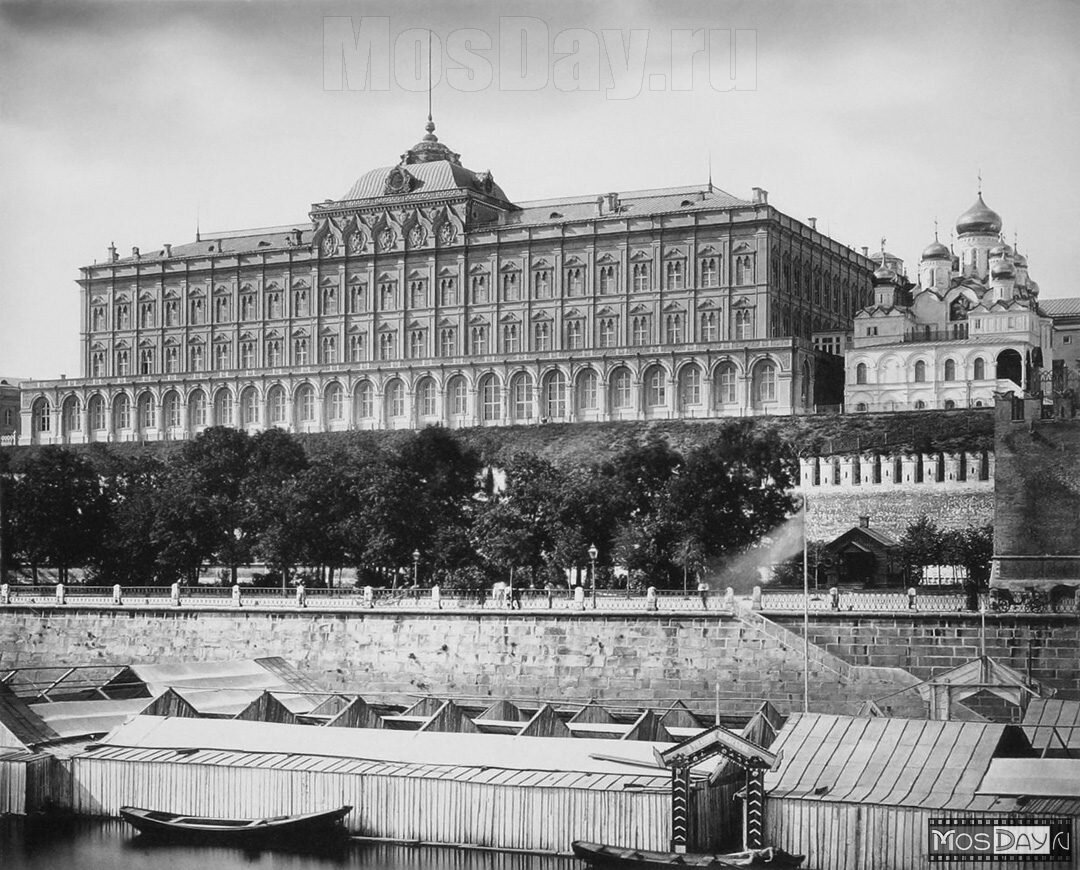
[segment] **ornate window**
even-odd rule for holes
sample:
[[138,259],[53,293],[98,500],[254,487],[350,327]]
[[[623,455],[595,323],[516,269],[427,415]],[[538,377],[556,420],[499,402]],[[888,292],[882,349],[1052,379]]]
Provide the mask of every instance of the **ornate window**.
[[926,382],[926,362],[920,360],[915,363],[914,372],[914,381],[918,383]]
[[471,295],[473,304],[483,304],[489,302],[488,293],[488,285],[485,275],[474,275],[471,281]]
[[101,351],[96,351],[91,354],[91,376],[96,378],[104,376],[105,370],[105,354]]
[[89,421],[91,430],[104,430],[106,426],[105,404],[102,395],[93,395],[90,400],[88,406]]
[[202,345],[192,345],[189,349],[189,371],[200,372],[204,370],[205,366],[205,352]]
[[945,361],[944,368],[944,381],[956,381],[956,361],[950,358]]
[[717,404],[732,404],[736,401],[737,373],[735,364],[728,362],[718,365],[715,381],[715,391]]
[[78,397],[69,397],[63,402],[61,413],[62,413],[61,428],[62,433],[67,434],[78,431],[82,429],[81,420],[81,407]]
[[396,306],[396,286],[394,282],[380,282],[378,286],[379,302],[379,307],[381,311],[393,310]]
[[173,299],[169,299],[164,302],[165,326],[170,327],[174,327],[179,325],[179,304],[178,300]]
[[645,380],[646,393],[645,391],[646,406],[657,407],[665,406],[667,401],[666,389],[667,379],[665,371],[660,366],[654,366],[646,373]]
[[671,260],[666,263],[666,286],[668,290],[680,290],[684,289],[685,283],[685,265],[683,260]]
[[164,353],[165,373],[177,373],[180,367],[179,362],[179,348],[173,344],[165,348]]
[[704,312],[701,316],[701,329],[700,340],[703,342],[715,342],[718,338],[718,330],[717,317],[716,312]]
[[293,315],[296,317],[305,317],[309,315],[309,299],[307,291],[303,289],[296,289],[293,293]]
[[282,297],[280,292],[275,291],[267,294],[267,310],[269,319],[279,319],[283,317]]
[[480,386],[481,414],[484,421],[494,421],[501,418],[501,392],[499,383],[494,374],[487,374],[481,379]]
[[417,392],[419,407],[419,414],[423,417],[434,417],[437,412],[437,395],[436,384],[432,378],[425,378],[419,385]]
[[228,342],[220,342],[214,346],[214,368],[218,371],[223,371],[230,368],[230,362],[231,348]]
[[163,407],[164,423],[165,427],[171,429],[181,427],[181,416],[180,397],[175,391],[171,391],[165,395],[163,402]]
[[551,298],[551,277],[550,270],[546,269],[540,269],[533,272],[533,287],[534,297],[539,299]]
[[337,336],[332,335],[322,336],[321,343],[321,359],[323,364],[332,365],[338,363],[338,351]]
[[116,352],[116,374],[122,377],[130,374],[130,355],[128,349],[121,349]]
[[255,298],[253,293],[245,293],[240,296],[239,304],[240,306],[240,319],[243,321],[252,321],[255,317]]
[[583,321],[576,319],[567,321],[565,327],[566,345],[567,349],[580,349],[584,347],[583,332]]
[[[739,285],[748,285],[754,283],[753,257],[748,254],[736,256],[736,283]],[[785,266],[786,285],[790,285],[789,271],[789,267]]]
[[439,355],[442,357],[454,357],[457,353],[456,328],[452,327],[443,327],[439,333]]
[[345,413],[344,390],[340,383],[332,382],[326,388],[324,401],[327,419],[331,421],[340,421],[344,419]]
[[240,367],[243,369],[250,369],[255,367],[255,342],[250,340],[245,340],[240,343]]
[[635,316],[632,322],[632,340],[631,342],[633,346],[643,346],[649,344],[649,318],[646,316]]
[[248,387],[241,395],[241,424],[245,426],[258,424],[260,420],[260,411],[257,391],[252,387]]
[[406,414],[406,408],[405,385],[400,379],[394,379],[387,384],[385,394],[385,405],[388,418],[403,418]]
[[633,403],[632,384],[631,372],[626,367],[621,367],[614,372],[611,379],[611,402],[613,409],[622,410],[631,408]]
[[701,370],[695,365],[687,365],[679,372],[679,399],[681,407],[701,405]]
[[424,280],[413,280],[409,282],[409,303],[411,308],[422,308],[427,306],[427,282]]
[[157,423],[156,418],[156,403],[152,394],[146,392],[139,397],[137,411],[137,423],[139,428],[144,430],[156,428]]
[[362,333],[349,335],[349,358],[350,362],[360,362],[365,360],[367,355],[366,342],[366,334]]
[[105,309],[101,306],[94,306],[91,310],[91,330],[95,332],[102,331],[105,327]]
[[468,405],[468,390],[465,378],[459,375],[452,378],[448,387],[448,392],[450,409],[450,413],[455,416],[462,416],[467,413]]
[[208,405],[206,395],[202,390],[195,390],[189,397],[188,401],[189,411],[189,416],[192,427],[201,427],[206,426],[208,418]]
[[142,348],[139,353],[139,373],[144,375],[153,373],[154,368],[154,350],[151,348]]
[[516,353],[520,352],[521,346],[519,325],[515,323],[509,323],[503,325],[503,351],[506,353]]
[[666,316],[665,329],[665,340],[667,344],[680,344],[683,340],[682,317],[680,314],[670,314]]
[[316,418],[315,407],[315,392],[313,386],[309,384],[302,384],[297,390],[294,401],[298,420],[303,423],[309,423],[314,422]]
[[359,420],[370,419],[374,417],[374,388],[371,382],[366,380],[359,383],[355,390],[354,409],[354,415]]
[[379,356],[380,360],[391,360],[397,358],[396,333],[392,332],[382,332],[379,337]]
[[867,375],[868,369],[866,363],[859,363],[856,367],[856,384],[867,384]]
[[269,423],[272,425],[279,424],[283,424],[287,422],[287,406],[285,390],[281,385],[273,385],[269,391],[267,400]]
[[590,368],[579,374],[577,385],[577,407],[581,410],[595,410],[598,406],[598,377],[596,372]]
[[973,376],[974,380],[981,380],[985,379],[985,361],[981,358],[975,358],[973,365]]
[[534,351],[547,351],[551,350],[551,324],[545,320],[534,324]]
[[189,323],[193,325],[202,325],[205,321],[205,315],[204,300],[199,298],[189,300]]
[[129,397],[122,393],[115,398],[113,405],[113,412],[114,426],[118,429],[132,429],[131,404]]
[[550,419],[566,417],[566,376],[560,371],[553,371],[545,377],[542,399],[544,412],[543,416]]
[[349,313],[363,313],[367,311],[367,297],[365,284],[353,284],[348,287]]
[[601,348],[608,348],[615,347],[617,342],[617,335],[616,322],[615,318],[610,317],[606,318],[601,318],[599,322],[599,330],[598,343]]
[[471,332],[471,353],[474,355],[484,355],[489,352],[488,341],[488,330],[486,325],[477,325],[472,327]]
[[232,393],[227,389],[220,389],[216,395],[215,400],[215,425],[231,426],[234,425],[234,406]]
[[513,418],[518,421],[531,419],[534,413],[533,382],[530,375],[520,371],[511,379],[511,398]]
[[446,277],[439,280],[440,305],[445,306],[453,306],[458,304],[456,279],[452,277]]
[[338,312],[338,296],[336,287],[324,287],[322,291],[322,313],[325,315],[336,315]]
[[266,343],[266,351],[265,356],[267,367],[278,367],[282,365],[282,343],[280,339],[269,339]]
[[649,290],[649,265],[646,263],[638,263],[633,265],[632,274],[632,287],[634,292],[645,292]]
[[738,309],[735,315],[735,340],[749,340],[753,337],[752,332],[752,312],[748,309]]
[[609,295],[616,292],[616,274],[614,265],[606,265],[599,268],[599,276],[598,287],[600,295]]
[[153,328],[155,324],[154,311],[154,302],[144,302],[140,304],[140,328],[146,329]]
[[753,386],[755,403],[772,402],[776,400],[776,365],[770,361],[765,361],[757,365],[754,371]]
[[230,301],[228,297],[224,296],[218,296],[215,300],[215,322],[220,323],[228,322],[230,318]]
[[582,271],[581,267],[574,267],[570,267],[565,270],[565,278],[567,291],[567,295],[574,296],[579,296],[584,294],[584,285]]
[[517,301],[520,297],[520,292],[519,273],[515,272],[506,272],[502,274],[502,292],[504,301]]
[[130,308],[129,304],[125,302],[116,304],[116,329],[121,330],[130,328]]
[[705,287],[713,287],[718,286],[719,280],[718,261],[716,257],[707,257],[702,259],[700,263],[701,269],[701,285]]
[[309,361],[309,340],[305,337],[294,338],[293,345],[293,361],[294,365],[307,365]]
[[426,332],[421,329],[414,329],[409,332],[409,354],[410,358],[417,359],[426,356]]

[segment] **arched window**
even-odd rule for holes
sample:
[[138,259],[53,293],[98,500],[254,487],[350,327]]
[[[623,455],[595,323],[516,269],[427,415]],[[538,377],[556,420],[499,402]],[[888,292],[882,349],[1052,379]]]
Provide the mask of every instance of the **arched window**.
[[315,407],[315,392],[312,384],[302,384],[296,391],[294,397],[294,404],[297,420],[302,423],[309,423],[314,422],[316,418]]
[[585,411],[597,410],[598,406],[598,378],[596,372],[591,369],[586,369],[578,375],[576,390],[576,405],[578,410]]
[[625,367],[619,367],[612,373],[610,385],[611,395],[610,401],[613,410],[624,410],[629,409],[633,406],[632,379],[630,371]]
[[770,361],[765,361],[758,364],[754,369],[752,385],[752,397],[755,405],[776,401],[776,365]]
[[926,404],[924,400],[916,400],[914,406],[916,410],[922,410],[926,408]]
[[327,420],[335,422],[344,420],[345,415],[344,390],[340,383],[336,382],[332,382],[325,387],[324,398],[324,407]]
[[566,403],[567,383],[565,375],[560,371],[555,370],[545,376],[542,393],[543,415],[546,419],[566,417]]
[[973,376],[974,380],[981,380],[985,379],[985,361],[981,357],[975,359],[973,365]]
[[530,375],[520,371],[512,377],[510,386],[511,396],[511,412],[514,420],[521,421],[532,419],[534,412],[533,382]]
[[740,309],[736,311],[735,320],[735,340],[748,340],[752,338],[752,331],[751,312],[747,309]]
[[867,365],[864,363],[859,363],[856,368],[856,384],[867,384]]
[[419,413],[420,417],[432,417],[436,416],[437,410],[437,391],[434,379],[429,377],[422,380],[418,385],[416,391]]
[[287,402],[284,388],[280,385],[274,385],[270,389],[267,395],[268,421],[271,425],[280,425],[287,423]]
[[91,431],[100,431],[106,429],[106,418],[104,398],[100,394],[96,394],[90,398],[88,405],[88,413]]
[[206,395],[201,389],[197,389],[190,394],[188,400],[188,407],[190,424],[191,428],[207,426],[208,408]]
[[450,416],[465,416],[468,412],[468,389],[466,379],[462,376],[458,375],[451,378],[448,384],[447,391],[447,396]]
[[926,382],[926,364],[923,360],[916,361],[914,372],[914,381],[918,383]]
[[678,314],[670,314],[666,317],[665,330],[665,340],[667,344],[677,344],[682,342],[682,317]]
[[215,400],[214,421],[216,425],[225,426],[234,426],[234,409],[233,396],[230,390],[226,388],[222,388],[215,394]]
[[701,404],[701,372],[698,366],[692,364],[683,367],[679,374],[679,398],[680,408],[694,407]]
[[405,384],[399,379],[393,379],[386,385],[385,392],[385,402],[386,414],[388,419],[398,419],[406,417]]
[[64,401],[62,406],[61,421],[61,430],[63,435],[67,436],[82,429],[82,422],[81,405],[79,399],[74,396],[69,396]]
[[951,399],[947,399],[944,403],[944,408],[948,410],[955,409],[956,405],[955,401]]
[[716,399],[717,404],[732,404],[736,402],[737,392],[737,371],[733,362],[723,362],[717,368],[714,380]]
[[480,390],[481,416],[484,421],[494,421],[501,418],[501,392],[499,382],[495,375],[490,373],[483,376],[480,382]]
[[241,422],[242,426],[257,425],[260,421],[260,413],[258,393],[254,387],[247,387],[241,394],[240,404],[241,408]]
[[181,425],[181,415],[180,398],[178,393],[174,391],[170,391],[163,397],[163,403],[164,425],[166,429],[179,428]]
[[143,392],[138,399],[137,412],[137,425],[139,429],[143,431],[153,429],[157,427],[156,414],[156,403],[152,394],[148,392]]
[[665,406],[667,402],[666,387],[667,379],[665,370],[659,366],[654,366],[645,373],[645,403],[647,407],[653,408]]
[[867,412],[867,404],[864,402],[858,402],[855,407],[856,412]]
[[127,394],[121,393],[113,399],[113,425],[116,430],[127,430],[132,428],[131,405],[131,401]]
[[374,387],[370,381],[365,380],[356,385],[354,396],[354,416],[357,421],[368,420],[374,417]]
[[718,337],[716,313],[710,311],[702,314],[701,319],[701,332],[699,337],[702,342],[712,342],[716,341]]
[[956,361],[950,358],[945,361],[944,366],[944,381],[956,381]]

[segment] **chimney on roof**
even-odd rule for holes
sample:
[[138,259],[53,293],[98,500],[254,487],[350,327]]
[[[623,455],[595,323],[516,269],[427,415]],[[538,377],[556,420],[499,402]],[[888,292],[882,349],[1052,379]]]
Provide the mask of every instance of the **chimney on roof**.
[[859,518],[859,527],[867,530],[870,526],[870,517],[867,515],[860,515]]
[[609,192],[604,197],[606,206],[609,213],[614,214],[618,214],[620,207],[620,203],[619,194],[616,192]]
[[861,252],[864,257],[868,256],[868,246],[862,246],[861,248]]
[[755,204],[764,205],[768,205],[768,191],[758,187],[753,187],[753,197],[752,202]]
[[132,257],[139,260],[140,254],[140,249],[136,246],[132,246]]
[[811,229],[816,231],[817,218],[812,216],[808,218],[808,222]]
[[118,254],[115,242],[111,242],[107,250],[108,254],[107,262],[116,262],[118,259]]
[[172,247],[171,243],[163,243],[164,252],[164,256],[168,258],[172,256]]

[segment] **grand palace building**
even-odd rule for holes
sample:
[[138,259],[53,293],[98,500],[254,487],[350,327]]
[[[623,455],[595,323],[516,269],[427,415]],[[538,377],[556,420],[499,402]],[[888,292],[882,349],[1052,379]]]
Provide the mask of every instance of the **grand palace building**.
[[314,204],[303,225],[198,235],[194,242],[120,257],[113,245],[105,262],[81,269],[81,378],[21,383],[21,443],[75,443],[186,438],[212,425],[310,432],[356,428],[397,428],[804,413],[840,400],[840,381],[829,376],[856,312],[873,302],[872,260],[773,208],[763,189],[742,200],[709,185],[513,203],[488,172],[470,171],[436,136],[429,118],[426,135],[393,166],[368,171],[339,199]]

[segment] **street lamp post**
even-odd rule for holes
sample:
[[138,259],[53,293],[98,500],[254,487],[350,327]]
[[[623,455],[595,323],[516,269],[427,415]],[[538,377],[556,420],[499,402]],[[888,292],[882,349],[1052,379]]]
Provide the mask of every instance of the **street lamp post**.
[[418,589],[418,566],[421,554],[419,550],[415,549],[412,554],[414,567],[413,576],[413,583],[414,589]]
[[594,544],[589,546],[588,553],[591,563],[592,602],[592,607],[596,609],[596,561],[598,554],[598,549]]

